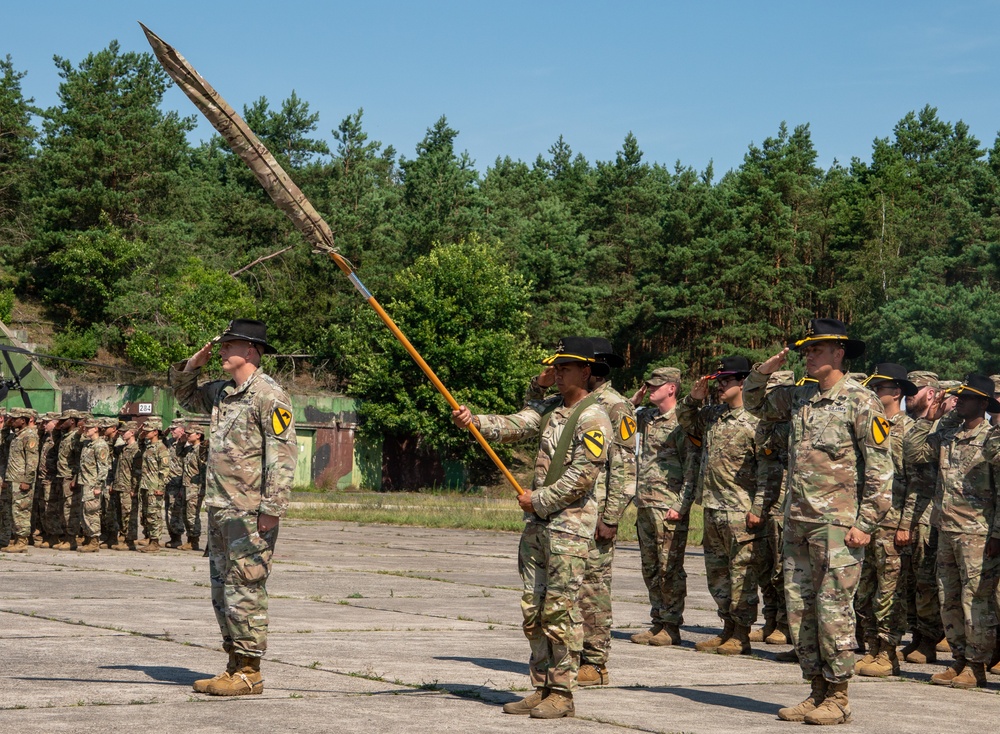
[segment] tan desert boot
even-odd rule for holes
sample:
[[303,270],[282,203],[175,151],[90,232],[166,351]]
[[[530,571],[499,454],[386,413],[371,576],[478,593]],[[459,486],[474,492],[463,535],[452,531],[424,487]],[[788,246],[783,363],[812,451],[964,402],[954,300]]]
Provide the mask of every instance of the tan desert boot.
[[179,550],[196,551],[200,551],[201,549],[199,546],[199,536],[189,536],[187,542],[180,546]]
[[915,649],[904,655],[906,661],[915,664],[927,664],[937,662],[937,656],[936,643],[930,638],[921,636]]
[[771,634],[765,637],[764,642],[769,645],[783,645],[791,643],[790,634],[787,625],[779,625]]
[[749,637],[750,630],[748,626],[735,624],[732,636],[722,644],[714,650],[719,654],[731,656],[738,655],[748,655],[752,653]]
[[15,536],[12,541],[3,551],[9,553],[22,553],[26,552],[28,548],[27,537]]
[[227,679],[236,672],[236,656],[234,652],[230,651],[227,665],[225,670],[221,673],[211,678],[196,680],[193,684],[193,691],[200,693],[207,693],[209,686],[223,679]]
[[633,643],[642,645],[646,645],[650,644],[650,639],[657,634],[663,629],[662,625],[654,624],[650,629],[631,635],[630,640]]
[[679,645],[681,641],[679,626],[674,624],[665,624],[662,630],[651,638],[649,642],[650,646],[666,646]]
[[937,652],[944,653],[950,653],[951,651],[950,645],[946,638],[942,638],[941,640],[937,642],[935,648]]
[[961,689],[985,688],[987,684],[985,662],[968,662],[965,668],[951,682],[951,687]]
[[733,634],[736,625],[731,621],[726,621],[723,630],[720,634],[696,644],[694,648],[698,651],[713,651],[729,639]]
[[534,707],[541,703],[543,699],[547,697],[549,693],[547,688],[542,687],[536,689],[533,693],[528,696],[517,701],[507,703],[503,705],[502,709],[503,713],[517,715],[529,715]]
[[823,702],[812,711],[805,715],[804,720],[807,724],[825,725],[844,724],[851,722],[851,714],[848,697],[848,681],[837,683],[828,683],[827,692]]
[[918,631],[913,631],[912,634],[911,641],[899,652],[904,659],[907,659],[907,656],[914,652],[918,649],[923,638],[923,634]]
[[749,642],[764,642],[768,636],[772,634],[777,628],[776,618],[767,618],[762,628],[752,630],[749,635]]
[[264,688],[264,680],[260,671],[260,657],[253,657],[236,654],[236,670],[226,677],[222,677],[208,684],[205,691],[208,695],[225,696],[260,695]]
[[859,675],[869,677],[886,677],[890,675],[899,675],[900,671],[899,657],[894,644],[880,640],[878,653],[870,664],[857,664],[856,671]]
[[84,553],[98,552],[100,549],[100,541],[98,536],[92,536],[86,540],[84,544],[77,546],[77,551]]
[[566,717],[573,717],[575,714],[575,709],[572,694],[562,691],[557,691],[553,690],[535,707],[530,712],[530,718],[551,719]]
[[610,678],[606,666],[602,665],[596,665],[587,663],[580,666],[577,680],[579,685],[583,687],[609,685]]
[[140,552],[158,552],[162,549],[159,544],[158,539],[152,539],[145,545],[141,546],[138,550]]
[[861,659],[857,660],[854,669],[854,674],[859,674],[862,667],[873,663],[880,649],[880,642],[878,638],[867,638],[864,642],[866,651],[864,655]]
[[965,668],[966,664],[964,660],[955,660],[951,665],[943,671],[935,674],[931,676],[930,683],[935,685],[950,686],[953,680],[959,676]]
[[813,711],[822,703],[825,698],[828,686],[827,681],[821,676],[816,676],[810,681],[811,687],[810,695],[805,700],[794,706],[781,708],[778,712],[778,717],[785,721],[800,722],[804,721],[807,714]]

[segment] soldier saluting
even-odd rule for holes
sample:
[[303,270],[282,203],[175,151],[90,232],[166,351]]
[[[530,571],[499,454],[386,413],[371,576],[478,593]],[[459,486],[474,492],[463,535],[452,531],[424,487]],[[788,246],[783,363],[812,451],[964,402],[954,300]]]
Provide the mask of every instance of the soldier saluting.
[[548,399],[539,410],[531,406],[512,416],[474,415],[464,406],[453,412],[453,422],[462,429],[473,422],[488,440],[514,442],[537,436],[540,440],[531,490],[518,497],[526,522],[520,541],[518,562],[523,585],[522,603],[523,629],[531,648],[529,664],[531,682],[536,691],[522,700],[504,705],[503,712],[541,718],[557,718],[574,715],[573,693],[575,689],[584,637],[579,597],[591,544],[597,527],[596,480],[606,464],[611,431],[610,418],[588,389],[591,372],[607,374],[607,365],[596,361],[590,340],[578,336],[561,339],[555,355],[544,361],[555,368],[555,383],[560,394]]
[[[889,450],[889,424],[876,396],[844,373],[844,360],[862,356],[865,343],[849,338],[844,323],[834,319],[813,319],[805,336],[754,368],[744,383],[744,406],[764,421],[790,421],[788,470],[784,533],[785,585],[789,626],[804,678],[811,682],[811,694],[798,705],[779,709],[779,719],[817,724],[841,724],[851,720],[847,687],[854,668],[855,620],[852,602],[866,546],[890,504],[893,466]],[[768,375],[781,368],[790,349],[801,351],[808,375],[817,381],[808,385],[776,387],[766,394]]]

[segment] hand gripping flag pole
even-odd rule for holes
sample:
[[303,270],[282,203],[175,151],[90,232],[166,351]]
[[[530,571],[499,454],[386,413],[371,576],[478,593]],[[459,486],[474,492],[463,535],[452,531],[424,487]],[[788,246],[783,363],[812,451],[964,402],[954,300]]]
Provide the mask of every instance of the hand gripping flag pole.
[[[206,80],[202,78],[180,53],[140,23],[155,55],[166,71],[246,164],[277,206],[291,219],[308,242],[329,255],[374,310],[453,409],[459,409],[459,404],[414,347],[357,276],[349,262],[336,251],[332,230],[246,123]],[[476,427],[471,423],[468,429],[519,495],[525,492]]]

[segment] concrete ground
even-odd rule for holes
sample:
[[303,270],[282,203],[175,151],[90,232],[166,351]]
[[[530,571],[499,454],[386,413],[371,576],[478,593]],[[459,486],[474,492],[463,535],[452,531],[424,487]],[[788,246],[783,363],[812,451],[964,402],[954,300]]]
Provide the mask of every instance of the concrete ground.
[[[272,731],[495,732],[546,728],[560,731],[741,732],[789,731],[803,725],[777,721],[777,708],[800,701],[808,692],[797,667],[772,660],[784,648],[756,644],[754,657],[728,658],[693,651],[693,644],[715,632],[718,620],[706,586],[700,549],[690,551],[687,561],[689,591],[682,647],[654,648],[630,644],[627,636],[645,626],[648,610],[635,543],[619,545],[614,581],[615,625],[610,687],[582,689],[576,696],[577,718],[548,722],[501,714],[499,705],[526,695],[527,645],[521,633],[515,534],[288,521],[282,527],[272,576],[270,648],[264,662],[266,689],[262,696],[219,700],[191,692],[193,680],[218,673],[226,664],[209,601],[207,559],[190,552],[83,554],[32,549],[25,555],[0,554],[0,732],[104,732],[124,729],[170,732]],[[1000,715],[1000,679],[991,676],[989,691],[961,691],[927,685],[929,676],[942,667],[905,665],[901,678],[856,679],[851,688],[853,728],[869,732],[992,731]]]

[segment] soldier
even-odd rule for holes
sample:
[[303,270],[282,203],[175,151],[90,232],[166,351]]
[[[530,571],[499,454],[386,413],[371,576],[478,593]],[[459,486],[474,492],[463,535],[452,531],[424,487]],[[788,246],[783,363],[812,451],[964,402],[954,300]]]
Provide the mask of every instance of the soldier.
[[138,533],[138,514],[139,504],[136,499],[142,467],[142,455],[137,438],[139,423],[132,421],[124,424],[120,441],[119,454],[115,466],[110,495],[112,510],[115,516],[117,526],[125,538],[111,548],[118,551],[135,550]]
[[[908,532],[911,555],[910,572],[904,581],[904,595],[908,618],[907,623],[912,633],[912,640],[901,652],[906,661],[917,664],[934,663],[937,656],[936,645],[944,639],[944,634],[937,591],[936,560],[938,541],[938,530],[931,526],[930,518],[938,471],[937,460],[935,456],[931,461],[916,463],[904,460],[904,469],[906,478],[907,504],[904,516],[910,518],[909,527],[903,527],[900,532]],[[915,420],[925,416],[939,391],[938,374],[926,371],[911,371],[907,377],[918,389],[916,394],[906,398],[906,411],[909,419],[907,433]],[[934,432],[938,426],[931,426],[930,433]]]
[[650,601],[651,629],[631,636],[631,641],[637,644],[660,646],[678,645],[681,641],[680,631],[687,592],[684,562],[689,527],[688,520],[694,497],[694,480],[690,457],[698,454],[675,418],[681,375],[678,368],[662,367],[652,371],[631,401],[637,405],[647,396],[653,407],[637,409],[636,417],[641,440],[635,501],[637,509],[636,526],[640,550],[642,575]]
[[0,535],[5,538],[13,535],[13,542],[6,547],[7,552],[18,553],[27,551],[30,533],[31,515],[38,462],[39,442],[36,424],[37,411],[26,408],[14,408],[9,410],[7,416],[11,432],[2,492],[3,525]]
[[42,526],[44,531],[44,536],[35,546],[42,548],[51,548],[58,544],[63,533],[62,504],[62,490],[57,474],[58,446],[61,438],[60,423],[60,414],[53,412],[45,414],[44,434],[39,452],[38,475],[35,492],[42,494],[44,506]]
[[83,532],[85,543],[76,549],[80,552],[98,552],[100,548],[101,522],[101,512],[107,479],[111,466],[111,451],[102,432],[109,425],[106,419],[91,418],[84,423],[84,442],[81,449],[78,479],[83,505]]
[[963,423],[950,422],[929,434],[934,421],[943,418],[946,407],[943,394],[937,397],[926,417],[917,420],[909,432],[905,446],[905,457],[915,462],[926,462],[937,456],[939,469],[932,521],[938,530],[937,570],[942,619],[954,662],[948,669],[931,677],[931,683],[959,688],[985,687],[987,665],[996,644],[996,611],[993,607],[1000,568],[1000,527],[996,524],[997,468],[1000,464],[1000,445],[990,441],[992,428],[983,415],[1000,410],[1000,404],[993,396],[993,384],[987,376],[970,373],[963,384],[953,390],[957,396],[956,413]]
[[[845,325],[836,319],[813,319],[805,337],[755,367],[745,382],[744,393],[746,409],[763,420],[790,421],[788,472],[784,535],[785,589],[789,628],[804,678],[811,683],[811,694],[798,705],[779,709],[779,719],[817,724],[842,724],[851,720],[847,685],[854,668],[855,622],[852,600],[859,578],[864,549],[891,502],[892,461],[888,451],[889,426],[880,403],[872,393],[844,374],[843,361],[862,356],[865,343],[848,338]],[[790,349],[801,350],[809,376],[818,381],[801,387],[777,387],[766,393],[767,377],[783,365]]]
[[[5,409],[0,408],[0,487],[2,487],[4,476],[5,478],[11,431]],[[4,524],[6,521],[7,511],[3,503],[2,488],[0,488],[0,548],[6,547],[10,544],[9,529],[5,528]]]
[[183,472],[184,456],[187,450],[187,436],[184,419],[176,418],[171,422],[169,435],[164,439],[164,443],[170,451],[170,476],[164,496],[165,512],[167,527],[170,538],[165,545],[169,548],[178,548],[182,545],[185,523],[186,502],[184,497]]
[[52,547],[57,550],[75,550],[77,546],[76,540],[82,519],[82,508],[79,500],[80,494],[76,489],[75,477],[77,469],[79,454],[78,423],[82,422],[83,414],[75,410],[63,411],[60,427],[61,438],[57,449],[57,477],[62,494],[62,505],[59,511],[63,533],[61,542]]
[[[233,320],[225,331],[185,362],[172,365],[169,376],[179,402],[189,412],[211,413],[209,452],[206,467],[206,504],[209,508],[209,560],[213,605],[229,658],[226,670],[213,678],[196,681],[193,689],[213,695],[230,696],[263,693],[260,663],[267,646],[268,602],[266,586],[281,518],[287,510],[298,453],[290,398],[278,383],[259,369],[261,355],[277,351],[267,342],[265,325],[261,321]],[[214,343],[219,342],[222,367],[233,379],[196,384],[201,367],[209,361]]]
[[146,544],[139,547],[139,552],[156,552],[160,550],[159,539],[162,534],[164,518],[163,501],[167,482],[169,478],[170,464],[169,450],[162,441],[162,419],[158,416],[152,416],[144,421],[142,428],[144,443],[139,483],[139,492],[142,497],[143,522],[148,540]]
[[[761,641],[773,645],[784,645],[790,642],[784,591],[783,574],[782,535],[785,494],[785,480],[788,463],[789,422],[759,421],[755,437],[756,451],[758,460],[757,489],[753,506],[747,516],[747,528],[764,527],[764,550],[759,576],[765,623],[763,629],[751,631],[750,642]],[[769,377],[767,389],[795,384],[794,373],[790,371],[777,371]],[[782,662],[798,662],[794,651],[776,654],[775,659]]]
[[196,424],[190,423],[185,426],[187,446],[182,469],[183,490],[186,504],[185,525],[188,542],[180,546],[181,550],[200,551],[201,520],[200,514],[205,495],[205,461],[207,457],[207,447],[203,443],[204,436],[202,427]]
[[[688,396],[681,400],[676,411],[679,424],[693,441],[702,444],[701,471],[704,517],[704,555],[708,585],[725,627],[719,635],[695,644],[698,651],[714,651],[724,655],[750,654],[749,629],[757,617],[757,585],[759,568],[763,556],[762,539],[763,524],[759,522],[752,530],[747,525],[747,513],[752,509],[757,485],[757,461],[755,439],[758,419],[743,408],[743,383],[751,368],[750,361],[740,355],[722,358],[716,372],[697,381]],[[715,380],[718,387],[720,404],[704,406],[710,380]]]
[[612,426],[597,397],[588,393],[591,374],[607,375],[608,365],[596,361],[589,339],[569,336],[560,341],[555,355],[544,361],[555,368],[555,383],[559,391],[540,411],[530,407],[512,416],[482,415],[473,417],[465,406],[453,412],[453,420],[461,429],[473,422],[488,440],[514,442],[539,435],[540,441],[531,491],[525,492],[517,499],[526,516],[519,548],[519,568],[523,584],[522,604],[523,629],[531,647],[530,676],[535,692],[521,700],[503,705],[503,712],[541,718],[557,718],[575,715],[573,697],[583,643],[583,629],[579,597],[597,523],[596,480],[605,469]]
[[897,650],[905,623],[905,608],[902,597],[902,585],[910,571],[911,554],[909,528],[912,523],[912,506],[906,504],[907,492],[902,443],[911,421],[901,409],[902,398],[914,397],[919,388],[908,379],[906,367],[893,363],[879,363],[865,383],[878,397],[890,426],[889,444],[894,468],[891,507],[881,521],[865,551],[862,573],[855,599],[855,609],[866,644],[866,655],[855,665],[855,672],[862,676],[881,677],[900,674]]

